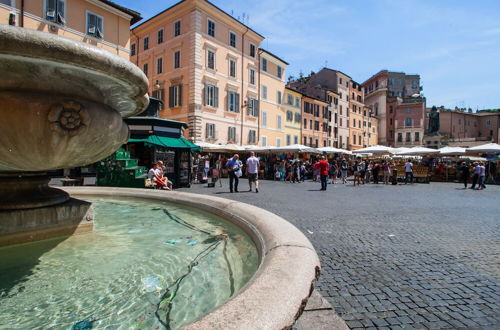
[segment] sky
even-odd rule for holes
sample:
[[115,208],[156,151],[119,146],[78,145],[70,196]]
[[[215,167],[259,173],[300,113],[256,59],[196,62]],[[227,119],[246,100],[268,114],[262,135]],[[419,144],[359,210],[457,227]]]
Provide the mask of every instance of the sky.
[[[312,71],[316,72],[325,66],[348,74],[360,84],[379,71],[385,69],[413,74],[420,74],[423,93],[426,97],[428,106],[463,107],[475,109],[500,108],[500,0],[278,0],[211,0],[215,5],[236,17],[248,16],[248,25],[266,38],[261,46],[290,63],[286,74],[297,77],[301,71],[305,76]],[[174,0],[114,0],[115,2],[139,12],[146,19],[178,2]]]

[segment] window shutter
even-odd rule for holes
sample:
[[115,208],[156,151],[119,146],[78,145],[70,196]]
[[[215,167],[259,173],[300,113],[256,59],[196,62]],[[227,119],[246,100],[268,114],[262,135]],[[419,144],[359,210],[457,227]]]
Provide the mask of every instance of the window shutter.
[[203,94],[203,105],[206,106],[207,106],[208,102],[208,89],[206,84],[204,85]]
[[174,86],[170,86],[169,89],[169,107],[172,108],[174,107]]
[[58,0],[47,0],[46,3],[46,18],[50,20],[54,20],[56,15],[56,1]]
[[178,106],[182,106],[182,84],[181,84],[179,85],[178,86]]
[[254,102],[254,113],[256,117],[259,117],[259,103],[256,99]]
[[219,89],[218,87],[214,87],[214,107],[217,108],[218,108],[219,104]]
[[206,123],[206,132],[205,137],[208,138],[209,138],[209,134],[210,124],[208,123]]
[[237,93],[235,93],[235,112],[240,112],[240,95]]
[[231,140],[231,134],[232,132],[231,127],[228,127],[228,142],[232,141]]

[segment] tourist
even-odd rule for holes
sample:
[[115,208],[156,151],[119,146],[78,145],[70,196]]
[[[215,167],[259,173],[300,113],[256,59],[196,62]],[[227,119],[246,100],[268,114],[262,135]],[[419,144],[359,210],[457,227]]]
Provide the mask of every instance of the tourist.
[[359,187],[360,183],[360,173],[361,167],[357,160],[355,162],[353,168],[354,179],[353,180],[353,185],[356,186],[356,182],[357,182]]
[[345,184],[347,183],[348,167],[349,167],[347,162],[344,158],[341,163],[341,173],[342,183]]
[[379,176],[380,166],[377,162],[374,162],[372,169],[373,182],[374,184],[378,184],[379,180]]
[[[231,193],[236,192],[238,192],[238,188],[239,178],[241,175],[241,170],[242,164],[240,160],[239,162],[239,156],[238,154],[234,154],[234,155],[231,159],[227,161],[226,166],[227,169],[229,174],[229,179],[230,191]],[[233,188],[233,181],[234,183],[234,191]]]
[[371,162],[367,162],[367,165],[365,175],[365,181],[366,183],[370,183],[371,177],[372,177],[372,173],[373,163]]
[[329,171],[329,175],[331,180],[331,184],[335,184],[335,182],[337,175],[338,168],[337,167],[336,161],[333,161],[330,165]]
[[472,185],[470,189],[475,189],[475,187],[478,182],[481,169],[480,168],[479,164],[476,162],[474,162],[472,166],[473,168],[473,172]]
[[317,167],[319,175],[320,175],[321,186],[321,190],[326,191],[327,186],[328,174],[328,169],[329,165],[324,156],[323,156],[319,162],[317,163],[318,165]]
[[462,162],[460,170],[461,170],[462,174],[462,180],[464,185],[464,189],[467,189],[468,180],[470,175],[470,170],[468,165],[464,162]]
[[389,161],[385,161],[383,165],[384,177],[384,184],[389,184],[389,180],[391,175],[391,165]]
[[412,185],[413,181],[413,165],[411,161],[409,159],[405,164],[405,183],[406,185],[409,181]]
[[485,166],[483,162],[480,162],[479,165],[480,169],[478,183],[478,190],[482,190],[486,188],[485,183],[485,174],[486,170]]
[[286,162],[285,167],[286,176],[285,179],[285,184],[288,180],[291,184],[292,183],[293,177],[293,168],[290,162]]
[[301,182],[304,182],[305,181],[306,169],[306,165],[303,163],[301,163],[300,168],[300,176]]
[[259,191],[259,187],[258,174],[260,163],[258,158],[256,157],[254,152],[250,152],[250,156],[247,160],[246,162],[247,168],[246,170],[248,178],[249,186],[249,190],[251,193],[252,189],[252,182],[256,183],[255,184],[255,192],[258,193]]
[[365,184],[366,168],[366,163],[363,161],[361,161],[360,166],[360,171],[359,169],[360,175],[360,177],[362,184]]
[[159,162],[155,163],[151,169],[148,172],[147,176],[149,180],[153,182],[156,187],[160,189],[171,190],[171,185],[168,180],[168,178],[163,175],[163,169],[162,171],[163,162],[159,161]]
[[204,164],[203,175],[203,179],[204,181],[208,181],[208,178],[210,170],[210,160],[208,155],[206,155],[202,158],[203,166]]

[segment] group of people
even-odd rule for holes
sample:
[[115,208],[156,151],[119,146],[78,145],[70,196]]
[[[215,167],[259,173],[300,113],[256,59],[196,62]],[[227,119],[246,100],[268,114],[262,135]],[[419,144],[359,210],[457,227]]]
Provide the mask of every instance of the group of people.
[[172,190],[172,184],[165,175],[165,167],[163,161],[159,161],[154,163],[151,169],[148,171],[146,183],[146,187],[153,187],[159,189]]
[[[486,168],[484,162],[475,162],[470,166],[463,162],[460,168],[462,172],[462,181],[464,185],[464,189],[467,189],[467,187],[471,172],[473,173],[472,180],[472,185],[469,189],[478,190],[482,190],[486,188],[485,184]],[[477,184],[477,189],[476,187]]]
[[[239,159],[239,155],[234,153],[233,157],[226,162],[225,166],[228,172],[229,178],[230,193],[238,192],[239,178],[242,176],[243,164]],[[250,155],[246,161],[246,175],[248,178],[249,188],[250,193],[252,190],[252,184],[256,185],[255,186],[255,192],[258,193],[259,191],[259,184],[258,177],[260,165],[260,160],[256,157],[254,152],[251,152]]]

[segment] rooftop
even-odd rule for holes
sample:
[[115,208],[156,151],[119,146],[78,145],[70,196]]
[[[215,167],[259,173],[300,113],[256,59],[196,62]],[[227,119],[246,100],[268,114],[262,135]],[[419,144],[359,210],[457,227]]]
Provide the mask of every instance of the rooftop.
[[101,2],[112,7],[121,11],[133,17],[132,18],[130,22],[131,26],[139,21],[142,20],[141,14],[135,11],[122,6],[108,0],[98,0]]

